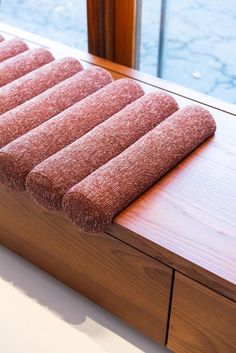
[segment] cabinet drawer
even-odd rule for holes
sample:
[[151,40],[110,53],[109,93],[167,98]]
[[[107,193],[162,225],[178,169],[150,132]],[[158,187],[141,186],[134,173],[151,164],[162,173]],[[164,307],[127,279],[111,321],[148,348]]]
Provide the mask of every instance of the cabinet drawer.
[[25,193],[12,193],[0,186],[0,243],[6,246],[70,286],[129,323],[147,335],[164,344],[167,327],[168,311],[172,277],[172,270],[154,259],[104,233],[92,236],[82,234],[61,215],[52,214],[36,206]]
[[236,304],[230,300],[181,274],[177,273],[174,282],[173,298],[168,343],[168,347],[176,353],[236,353]]

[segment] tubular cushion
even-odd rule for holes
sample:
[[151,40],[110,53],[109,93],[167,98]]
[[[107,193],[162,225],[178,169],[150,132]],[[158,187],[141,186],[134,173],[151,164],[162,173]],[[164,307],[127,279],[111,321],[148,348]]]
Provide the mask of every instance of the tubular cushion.
[[[61,207],[61,201],[64,194],[68,191],[70,187],[78,182],[105,163],[120,153],[147,132],[178,109],[177,103],[169,94],[159,92],[150,93],[140,98],[110,118],[70,145],[37,166],[29,175],[27,179],[27,188],[36,202],[50,210],[59,210]],[[131,91],[131,86],[128,90]]]
[[62,148],[66,146],[115,113],[126,105],[140,96],[143,92],[139,85],[133,81],[129,80],[119,80],[109,85],[83,100],[52,119],[14,141],[0,151],[0,180],[5,182],[8,186],[19,190],[25,188],[25,180],[27,175],[34,166]]
[[0,90],[0,115],[11,109],[21,104],[60,82],[73,75],[79,71],[83,69],[79,61],[70,57],[61,59],[52,61],[52,62],[39,68],[4,86]]
[[71,221],[76,224],[83,230],[89,232],[97,232],[102,230],[111,223],[114,216],[140,195],[157,180],[167,172],[179,162],[203,141],[214,133],[216,128],[214,120],[209,112],[200,106],[190,106],[178,111],[144,136],[118,156],[94,172],[82,181],[70,189],[63,199],[63,207]]
[[55,115],[63,111],[87,96],[112,81],[110,73],[102,68],[94,67],[89,69],[81,71],[69,78],[56,85],[21,105],[11,110],[0,116],[0,148],[1,148],[20,136],[43,123]]
[[0,46],[0,62],[1,62],[17,55],[29,49],[28,45],[23,41],[21,39],[15,38],[14,39],[1,41]]
[[0,64],[0,87],[8,83],[13,81],[26,74],[54,60],[53,56],[47,49],[41,48],[36,49],[28,50],[1,63]]

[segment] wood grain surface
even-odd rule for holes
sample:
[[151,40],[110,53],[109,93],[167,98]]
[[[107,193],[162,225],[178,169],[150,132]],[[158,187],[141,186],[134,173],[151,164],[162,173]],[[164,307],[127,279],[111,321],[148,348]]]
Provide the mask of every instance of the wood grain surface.
[[89,52],[94,55],[104,58],[129,67],[137,67],[136,60],[140,42],[140,37],[138,34],[142,26],[136,26],[137,15],[139,12],[140,4],[140,0],[87,0],[88,37],[88,42]]
[[235,353],[236,349],[236,304],[231,301],[184,276],[178,273],[175,275],[173,295],[172,312],[170,322],[170,330],[167,347],[176,353]]
[[115,16],[114,25],[114,41],[115,45],[114,50],[114,62],[133,68],[137,68],[139,60],[140,38],[141,25],[140,18],[140,12],[141,0],[114,0],[114,12]]
[[47,212],[35,205],[26,193],[14,193],[0,186],[0,242],[4,245],[54,276],[135,327],[148,336],[164,344],[166,335],[172,277],[172,269],[110,236],[103,233],[93,236],[84,235],[78,232],[77,228],[69,223],[62,214],[57,215]]
[[99,56],[108,60],[114,60],[114,0],[87,0],[87,19],[88,41],[88,47],[91,54]]

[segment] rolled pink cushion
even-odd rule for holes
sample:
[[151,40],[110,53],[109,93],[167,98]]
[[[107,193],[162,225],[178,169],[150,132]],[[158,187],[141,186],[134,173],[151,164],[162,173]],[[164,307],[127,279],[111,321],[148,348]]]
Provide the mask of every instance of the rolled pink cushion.
[[0,63],[0,87],[15,80],[24,75],[50,62],[54,59],[53,55],[46,49],[42,48],[38,48],[36,49],[28,50],[22,53]]
[[27,74],[16,80],[0,88],[0,114],[2,114],[32,98],[36,96],[51,87],[73,75],[79,71],[83,69],[79,61],[70,57],[61,59],[52,61],[52,62]]
[[[139,85],[135,82],[130,80],[118,80],[86,98],[48,121],[9,144],[0,151],[0,180],[15,190],[20,190],[24,189],[26,176],[34,166],[69,144],[101,122],[108,118],[126,105],[140,96],[143,92]],[[105,70],[105,74],[111,79],[109,73]],[[103,69],[97,68],[102,75]],[[104,71],[102,76],[104,77]]]
[[92,67],[92,68],[78,72],[78,73],[56,85],[37,96],[9,111],[1,115],[0,120],[0,149],[15,139],[33,129],[81,100],[90,94],[101,88],[112,81],[112,78],[109,72],[99,67]]
[[31,194],[34,200],[42,206],[50,210],[60,210],[62,198],[70,188],[109,160],[117,155],[164,119],[177,110],[178,106],[174,99],[169,94],[156,92],[150,93],[140,98],[110,118],[70,145],[37,166],[29,175],[27,179],[27,189]]
[[14,39],[1,41],[0,46],[0,62],[4,62],[3,61],[15,56],[29,49],[28,45],[23,41],[21,39],[15,38]]
[[4,37],[0,34],[0,42],[4,41]]
[[78,225],[83,231],[90,232],[97,232],[102,230],[111,223],[114,216],[140,195],[157,180],[172,168],[202,142],[214,133],[216,128],[214,120],[209,112],[199,106],[189,106],[178,111],[144,136],[118,156],[94,172],[82,181],[70,189],[63,199],[63,207],[69,218],[72,222]]

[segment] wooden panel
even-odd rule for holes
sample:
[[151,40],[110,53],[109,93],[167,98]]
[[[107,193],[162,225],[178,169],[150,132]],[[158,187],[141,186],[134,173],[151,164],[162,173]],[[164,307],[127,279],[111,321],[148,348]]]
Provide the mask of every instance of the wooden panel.
[[34,204],[25,193],[11,193],[0,186],[0,242],[9,248],[70,286],[129,323],[147,335],[162,343],[165,343],[170,292],[173,271],[166,266],[108,235],[102,233],[95,236],[83,235],[61,215],[57,215],[46,212]]
[[129,67],[138,68],[139,64],[139,58],[141,22],[140,20],[141,4],[141,0],[115,0],[115,12],[114,35],[114,40],[115,44],[114,53],[115,55],[114,60],[115,62]]
[[114,0],[87,0],[87,16],[88,38],[88,47],[90,53],[110,60],[114,60]]
[[220,295],[192,280],[180,274],[176,274],[174,282],[174,286],[172,307],[168,343],[168,347],[176,353],[235,353],[236,349],[236,304]]
[[90,53],[126,66],[133,67],[138,67],[138,61],[136,60],[139,56],[140,32],[140,22],[139,18],[141,2],[140,0],[87,0],[88,45]]

